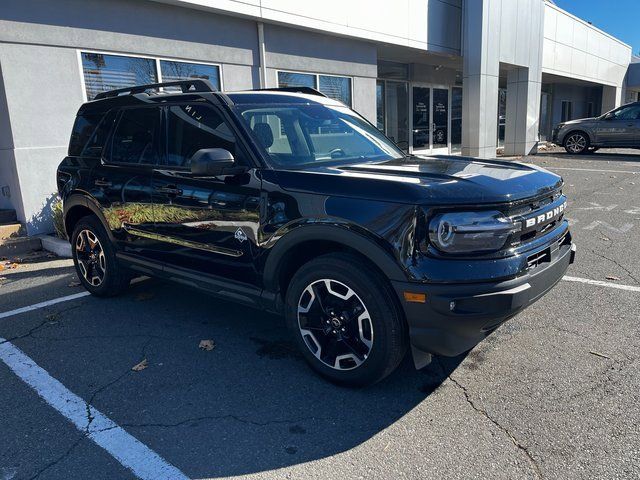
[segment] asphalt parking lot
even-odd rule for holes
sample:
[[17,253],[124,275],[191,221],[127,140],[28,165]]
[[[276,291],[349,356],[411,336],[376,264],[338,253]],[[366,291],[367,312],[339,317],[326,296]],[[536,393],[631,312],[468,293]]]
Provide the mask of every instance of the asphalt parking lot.
[[[136,283],[125,296],[107,300],[83,296],[43,306],[37,304],[81,293],[70,261],[44,257],[0,273],[0,342],[0,479],[134,478],[148,474],[148,478],[335,478],[630,479],[640,476],[640,158],[624,152],[579,157],[542,155],[525,159],[563,175],[578,256],[566,279],[538,303],[522,313],[465,356],[452,359],[439,358],[422,371],[415,371],[408,358],[396,373],[371,389],[357,390],[339,389],[315,376],[296,353],[279,317],[211,298],[179,286],[148,280]],[[214,340],[215,349],[199,349],[201,340]],[[146,359],[146,368],[131,370]]]

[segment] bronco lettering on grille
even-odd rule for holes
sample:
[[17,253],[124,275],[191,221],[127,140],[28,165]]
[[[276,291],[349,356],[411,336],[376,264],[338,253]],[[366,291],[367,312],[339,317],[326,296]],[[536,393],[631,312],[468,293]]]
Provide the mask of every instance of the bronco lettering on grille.
[[563,213],[566,207],[566,202],[557,207],[544,213],[528,219],[525,222],[525,228],[529,228],[534,227],[542,223],[550,221],[556,217]]

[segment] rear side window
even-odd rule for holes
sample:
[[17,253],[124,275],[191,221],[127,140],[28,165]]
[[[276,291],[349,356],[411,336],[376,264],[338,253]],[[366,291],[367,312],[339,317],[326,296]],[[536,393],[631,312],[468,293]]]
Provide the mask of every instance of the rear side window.
[[109,111],[106,115],[102,114],[81,115],[77,116],[72,133],[69,148],[69,156],[81,156],[97,158],[101,157],[109,134],[117,114],[113,111]]
[[95,131],[97,126],[102,119],[102,115],[77,115],[72,132],[68,152],[69,156],[77,156],[81,155],[87,142]]
[[143,164],[159,164],[158,144],[157,140],[160,121],[160,109],[156,107],[148,107],[146,108],[123,109],[114,132],[111,143],[110,160],[116,163]]
[[168,108],[167,113],[167,162],[169,166],[178,167],[189,167],[191,158],[199,149],[220,148],[225,149],[233,154],[237,161],[241,156],[235,136],[218,111],[210,107],[202,105],[175,105]]

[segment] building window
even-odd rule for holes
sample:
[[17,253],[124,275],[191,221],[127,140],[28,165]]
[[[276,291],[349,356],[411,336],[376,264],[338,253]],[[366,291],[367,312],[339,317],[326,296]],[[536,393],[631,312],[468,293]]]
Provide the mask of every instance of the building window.
[[186,62],[174,60],[132,56],[128,56],[94,52],[81,52],[81,58],[85,89],[87,100],[93,100],[97,94],[107,91],[131,87],[137,85],[176,81],[190,79],[208,79],[217,90],[222,90],[221,73],[220,66],[216,65]]
[[376,86],[376,96],[377,118],[377,128],[384,133],[385,129],[385,117],[386,113],[385,106],[385,82],[381,80],[378,80]]
[[587,118],[590,118],[594,116],[594,106],[593,102],[588,102],[587,105]]
[[295,87],[308,87],[316,89],[328,97],[342,102],[348,106],[352,106],[352,91],[351,78],[339,76],[278,71],[278,85],[280,88]]
[[160,65],[161,77],[163,82],[168,82],[191,79],[202,79],[210,81],[217,90],[221,90],[220,73],[220,68],[216,65],[212,65],[192,63],[168,60],[160,60]]
[[378,77],[380,78],[396,80],[409,80],[409,65],[395,62],[383,61],[379,61],[377,66],[378,68]]
[[134,57],[98,53],[82,52],[81,56],[85,87],[88,101],[94,99],[96,95],[102,92],[144,84],[156,83],[158,79],[155,59]]
[[562,112],[561,121],[564,122],[571,120],[573,117],[573,102],[567,101],[562,101]]
[[316,81],[316,75],[290,72],[278,72],[278,83],[280,88],[295,87],[302,87],[317,88]]

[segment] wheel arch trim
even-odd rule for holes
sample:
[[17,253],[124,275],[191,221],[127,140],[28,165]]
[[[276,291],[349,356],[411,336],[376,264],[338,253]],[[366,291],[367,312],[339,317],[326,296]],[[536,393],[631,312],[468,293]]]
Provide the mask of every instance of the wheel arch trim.
[[67,230],[67,217],[72,210],[77,207],[82,207],[87,209],[99,219],[106,231],[110,241],[115,242],[115,241],[108,223],[98,203],[86,195],[80,192],[73,192],[64,200],[63,215],[65,229],[68,237],[70,238],[73,232]]
[[354,231],[346,226],[312,224],[314,225],[298,225],[278,239],[268,254],[263,271],[263,284],[266,290],[275,293],[279,291],[279,275],[287,254],[294,248],[306,242],[320,240],[338,244],[359,252],[365,256],[374,264],[391,280],[407,281],[407,274],[394,258],[372,239]]

